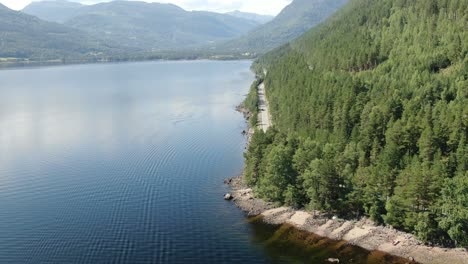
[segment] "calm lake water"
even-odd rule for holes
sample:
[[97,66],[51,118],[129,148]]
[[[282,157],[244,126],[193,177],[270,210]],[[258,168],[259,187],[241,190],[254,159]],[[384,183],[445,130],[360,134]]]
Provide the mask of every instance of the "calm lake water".
[[240,211],[221,198],[227,190],[222,179],[240,174],[242,169],[245,140],[241,134],[246,125],[241,115],[233,109],[243,98],[255,76],[249,71],[250,62],[198,62],[161,62],[53,67],[34,69],[0,70],[0,263],[253,263],[308,262],[309,255],[297,254],[296,243],[286,245],[273,243],[270,238],[278,233],[279,227],[269,227],[248,221]]

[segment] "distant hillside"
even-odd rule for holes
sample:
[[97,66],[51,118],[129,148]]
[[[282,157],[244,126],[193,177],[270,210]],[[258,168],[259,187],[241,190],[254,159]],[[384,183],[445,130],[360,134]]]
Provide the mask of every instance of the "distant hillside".
[[33,2],[29,5],[25,7],[22,11],[27,14],[33,15],[43,20],[54,22],[63,23],[69,19],[77,15],[79,11],[83,6],[82,4],[74,2],[62,1],[42,1],[40,2]]
[[104,54],[108,54],[121,51],[115,46],[105,44],[101,41],[88,35],[87,33],[55,23],[43,21],[35,17],[19,12],[11,10],[0,4],[0,58],[9,58],[39,60],[56,60],[86,58],[90,59],[99,57]]
[[[34,3],[24,9],[24,12],[49,20],[62,21],[65,25],[85,31],[96,37],[102,38],[107,41],[116,42],[127,47],[140,48],[149,51],[174,50],[188,49],[193,47],[211,43],[217,41],[234,38],[246,33],[260,24],[254,21],[236,17],[229,15],[210,12],[187,11],[175,5],[132,1],[114,1],[88,6],[82,6],[75,10],[75,6],[65,2],[40,2]],[[64,15],[58,18],[55,14],[64,9],[68,10],[68,19]],[[50,10],[46,13],[42,10]]]
[[256,13],[242,12],[237,10],[235,11],[234,11],[226,13],[227,14],[236,17],[255,21],[261,24],[264,24],[274,19],[274,16],[264,15],[254,14]]
[[218,45],[217,49],[224,50],[254,52],[263,53],[272,49],[280,46],[296,38],[323,21],[345,4],[349,0],[294,0],[291,4],[284,8],[282,12],[271,21],[259,27],[245,35],[239,38],[224,44]]

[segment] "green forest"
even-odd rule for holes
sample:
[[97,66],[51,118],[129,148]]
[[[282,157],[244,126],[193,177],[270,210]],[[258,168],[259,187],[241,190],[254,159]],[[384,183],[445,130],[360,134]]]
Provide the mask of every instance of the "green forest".
[[[264,133],[259,130],[254,134],[245,156],[246,161],[245,180],[259,196],[270,201],[295,207],[326,212],[350,219],[366,216],[379,223],[412,233],[425,242],[439,245],[468,247],[468,8],[468,0],[351,0],[343,9],[323,23],[293,42],[261,57],[252,66],[264,83],[275,127]],[[253,112],[256,105],[251,99],[256,93],[251,91],[246,104]]]

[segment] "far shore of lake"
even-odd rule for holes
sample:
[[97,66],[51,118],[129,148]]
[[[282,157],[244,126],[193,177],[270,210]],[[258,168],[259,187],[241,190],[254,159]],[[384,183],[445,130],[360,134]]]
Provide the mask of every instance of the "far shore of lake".
[[164,57],[148,58],[138,58],[130,59],[132,58],[114,59],[116,58],[108,59],[103,59],[93,60],[85,59],[81,59],[61,60],[63,59],[45,60],[39,61],[26,59],[6,58],[0,58],[0,70],[5,69],[36,67],[58,66],[75,65],[118,63],[145,62],[158,61],[196,61],[200,60],[223,61],[232,61],[251,60],[255,58],[254,56],[221,55],[203,56],[199,56],[195,54],[192,56],[171,57],[169,58]]

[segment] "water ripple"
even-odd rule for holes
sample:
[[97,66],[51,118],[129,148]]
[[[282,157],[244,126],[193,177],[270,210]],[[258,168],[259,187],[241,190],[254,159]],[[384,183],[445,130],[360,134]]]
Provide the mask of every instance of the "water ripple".
[[[247,74],[249,62],[170,62],[103,65],[86,65],[0,72],[2,83],[0,126],[0,140],[9,140],[0,150],[0,263],[197,263],[267,262],[267,258],[250,239],[250,230],[240,212],[220,199],[225,189],[222,185],[223,179],[241,172],[244,139],[240,133],[246,123],[233,109],[247,91],[254,76]],[[18,136],[8,131],[23,131]],[[29,81],[22,81],[26,73]]]

